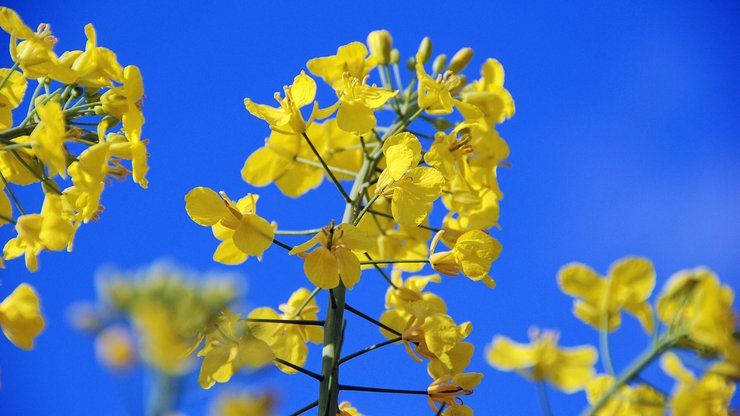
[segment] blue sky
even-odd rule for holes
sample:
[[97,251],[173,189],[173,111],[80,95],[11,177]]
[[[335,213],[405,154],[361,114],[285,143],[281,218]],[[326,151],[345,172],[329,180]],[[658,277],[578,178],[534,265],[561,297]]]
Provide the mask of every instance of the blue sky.
[[[197,270],[236,270],[248,278],[250,305],[277,307],[298,286],[307,284],[300,261],[273,247],[261,263],[252,260],[235,269],[211,262],[216,243],[208,230],[193,224],[185,214],[183,196],[194,186],[209,186],[231,194],[260,193],[260,213],[285,228],[313,228],[341,215],[342,206],[328,183],[299,201],[290,200],[271,187],[256,190],[243,182],[238,174],[246,157],[262,143],[268,127],[243,109],[244,96],[264,103],[303,68],[309,58],[332,54],[342,44],[364,39],[370,30],[388,28],[404,57],[412,55],[423,35],[432,37],[435,51],[451,54],[464,45],[475,48],[471,76],[488,56],[500,60],[506,69],[506,85],[516,101],[517,114],[499,129],[511,147],[511,169],[501,169],[499,179],[505,198],[501,204],[501,231],[494,232],[505,248],[491,271],[499,286],[492,291],[465,279],[446,279],[437,291],[446,297],[452,317],[474,322],[470,340],[478,347],[470,370],[485,372],[484,382],[466,402],[481,415],[537,414],[534,386],[513,374],[494,371],[483,360],[483,348],[497,332],[524,342],[529,325],[561,329],[563,345],[596,344],[597,334],[571,316],[571,299],[558,291],[555,277],[560,265],[581,260],[604,273],[612,261],[631,254],[649,257],[656,265],[659,288],[673,272],[705,264],[736,290],[740,287],[740,118],[738,4],[727,2],[489,2],[470,3],[352,2],[338,6],[330,3],[212,2],[97,1],[10,1],[30,27],[47,21],[60,41],[56,51],[84,48],[83,26],[91,21],[97,29],[99,44],[115,50],[121,63],[140,66],[146,89],[144,136],[150,138],[150,188],[145,191],[130,183],[112,185],[102,197],[106,210],[98,223],[80,229],[73,253],[43,253],[39,273],[28,274],[20,261],[12,261],[0,272],[3,296],[23,280],[32,283],[41,294],[49,325],[33,352],[18,351],[8,342],[0,342],[0,414],[127,414],[126,405],[141,408],[142,374],[117,379],[96,365],[91,341],[68,328],[63,313],[71,302],[94,297],[93,275],[102,263],[135,269],[165,256]],[[346,383],[403,388],[425,388],[429,381],[424,368],[411,362],[401,348],[389,348],[347,365]],[[286,414],[314,400],[318,387],[302,375],[285,376],[275,371],[255,377],[236,377],[235,383],[250,386],[266,385],[280,390],[280,414]],[[345,396],[367,414],[418,414],[427,408],[425,398],[356,393]],[[628,317],[613,344],[615,366],[622,368],[648,343],[635,320]],[[369,271],[350,296],[352,303],[378,317],[382,310],[383,282]],[[351,321],[349,351],[381,340],[380,333],[362,321]],[[567,396],[551,391],[555,415],[575,414],[586,402],[582,392]],[[191,378],[182,409],[198,415],[213,391],[203,392]],[[654,369],[648,376],[667,390],[666,379]],[[313,349],[307,366],[318,369],[319,349]],[[2,54],[2,65],[10,66],[8,55]]]

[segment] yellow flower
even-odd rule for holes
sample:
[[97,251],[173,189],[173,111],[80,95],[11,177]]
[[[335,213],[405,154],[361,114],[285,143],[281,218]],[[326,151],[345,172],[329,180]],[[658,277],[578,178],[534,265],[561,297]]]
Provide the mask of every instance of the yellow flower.
[[[319,110],[318,103],[314,101],[316,90],[316,82],[302,71],[299,75],[295,77],[292,85],[283,87],[285,95],[283,99],[277,91],[274,96],[280,106],[276,108],[266,105],[253,103],[248,97],[244,99],[246,109],[253,115],[268,122],[272,130],[288,135],[303,134],[316,117],[321,119],[329,116],[333,111],[333,107],[323,110]],[[309,120],[305,121],[299,109],[313,102],[313,108]]]
[[441,280],[439,275],[421,276],[414,276],[410,277],[404,281],[401,276],[402,272],[400,269],[393,269],[391,273],[391,280],[395,286],[391,286],[387,289],[385,299],[385,306],[388,310],[393,307],[402,307],[409,303],[415,302],[421,300],[429,302],[440,302],[444,305],[440,298],[430,292],[423,292],[427,285],[431,282],[439,283]]
[[340,100],[340,104],[337,113],[337,122],[339,127],[345,131],[360,134],[367,132],[374,128],[377,123],[374,111],[383,106],[388,100],[396,95],[398,91],[391,91],[375,86],[377,85],[368,86],[365,79],[356,78],[345,72],[341,83],[337,83],[337,91]]
[[[298,134],[285,134],[272,131],[264,146],[250,155],[241,171],[242,177],[246,182],[254,186],[265,186],[274,182],[283,193],[292,197],[297,197],[320,185],[325,174],[318,160],[304,138]],[[362,163],[362,150],[358,148],[347,150],[335,150],[357,145],[359,138],[338,128],[336,122],[333,118],[325,123],[313,123],[305,130],[324,161],[331,167],[354,171],[358,171]],[[334,175],[339,179],[353,179],[350,176],[339,173]]]
[[74,185],[64,190],[62,198],[65,203],[77,211],[76,221],[79,223],[97,219],[97,215],[102,209],[100,198],[105,186],[104,181],[109,170],[108,165],[110,158],[110,145],[104,141],[84,150],[75,161],[71,163],[68,169]]
[[445,231],[441,231],[436,234],[431,244],[429,261],[433,269],[447,276],[457,276],[460,272],[474,281],[481,281],[489,287],[495,287],[495,282],[488,274],[491,265],[500,255],[502,248],[500,243],[481,230],[472,230],[464,233],[456,240],[451,251],[438,252],[434,253],[434,249]]
[[133,65],[129,65],[123,71],[123,85],[118,87],[112,87],[101,96],[102,107],[105,112],[115,117],[123,122],[123,130],[130,142],[136,143],[141,141],[141,135],[142,127],[145,121],[141,110],[142,102],[144,95],[143,80],[139,68]]
[[435,379],[446,375],[453,376],[461,373],[466,369],[470,362],[474,353],[474,348],[473,344],[466,342],[459,342],[452,348],[446,354],[449,359],[448,364],[437,358],[432,359],[429,363],[427,367],[428,374]]
[[209,413],[210,416],[242,416],[246,415],[253,416],[269,416],[273,414],[274,398],[269,394],[261,394],[257,396],[248,392],[235,392],[233,393],[223,393],[218,397]]
[[45,326],[45,322],[40,310],[40,305],[38,296],[33,288],[26,283],[22,283],[8,296],[0,303],[0,326],[3,332],[6,336],[13,344],[22,349],[29,350],[34,347],[34,340],[43,330]]
[[345,72],[350,74],[353,77],[362,80],[368,75],[370,70],[376,66],[378,59],[374,56],[370,56],[366,58],[368,51],[364,44],[357,42],[353,42],[339,47],[336,55],[311,59],[307,63],[307,67],[311,73],[322,78],[327,83],[336,89],[336,84],[341,82]]
[[473,82],[464,88],[461,97],[464,102],[473,104],[481,110],[488,126],[500,123],[514,115],[515,107],[513,99],[510,93],[503,87],[504,79],[504,70],[502,65],[495,59],[489,58],[484,64],[481,69],[481,79]]
[[50,101],[49,103],[40,105],[36,107],[37,113],[41,120],[31,133],[31,138],[32,148],[35,154],[47,165],[49,172],[49,177],[58,174],[66,179],[67,157],[64,142],[66,138],[66,132],[65,119],[61,109],[61,105],[55,101]]
[[375,195],[381,195],[392,200],[391,211],[394,218],[400,225],[417,226],[425,220],[432,208],[433,203],[439,196],[445,181],[441,174],[435,168],[416,167],[421,159],[421,145],[416,137],[409,133],[400,133],[386,139],[383,144],[383,151],[386,158],[386,167],[379,177],[375,191]]
[[[634,387],[624,385],[618,389],[600,410],[595,414],[598,416],[610,416],[614,415],[627,416],[661,416],[665,414],[665,399],[662,394],[649,386],[644,384],[639,384]],[[593,405],[600,400],[603,396],[615,382],[614,378],[608,375],[598,375],[587,383],[586,390],[588,402]]]
[[677,381],[670,403],[673,414],[680,415],[712,416],[727,415],[732,398],[736,388],[735,384],[721,375],[707,372],[700,380],[685,368],[678,357],[670,352],[666,352],[661,359],[661,366],[666,373]]
[[604,326],[602,320],[606,322],[606,330],[613,331],[621,325],[621,313],[623,309],[637,318],[647,333],[652,333],[654,324],[652,309],[647,300],[655,287],[655,272],[652,264],[648,259],[635,257],[626,257],[614,263],[610,268],[607,278],[602,278],[592,269],[584,264],[572,263],[563,267],[558,274],[558,281],[562,291],[576,298],[574,302],[574,314],[584,322],[598,329]]
[[[87,42],[85,51],[76,56],[71,68],[78,76],[77,83],[84,86],[92,88],[101,88],[111,86],[111,81],[121,82],[123,74],[123,70],[121,66],[117,61],[116,54],[109,49],[97,46],[97,41],[96,32],[92,24],[87,24],[84,29],[87,38]],[[65,60],[63,54],[61,60]]]
[[390,56],[392,48],[392,37],[387,30],[377,30],[369,33],[367,39],[367,45],[370,51],[371,56],[375,57],[380,65],[388,65],[390,62]]
[[133,366],[136,360],[136,350],[133,341],[133,337],[128,328],[119,325],[106,328],[102,330],[96,335],[95,342],[95,351],[98,361],[110,369],[117,372],[128,370]]
[[[306,361],[308,354],[307,342],[319,344],[323,343],[323,331],[320,326],[310,325],[298,325],[290,323],[276,323],[250,322],[248,326],[251,333],[256,337],[269,345],[275,357],[302,367]],[[301,313],[297,314],[298,310],[308,299],[310,293],[305,287],[293,292],[288,302],[279,306],[283,314],[279,314],[273,309],[266,307],[256,308],[248,315],[248,319],[293,320],[317,320],[317,313],[319,309],[314,298],[305,304]],[[293,374],[297,371],[276,361],[276,366],[282,371],[289,374]]]
[[28,270],[33,272],[38,269],[37,255],[43,250],[59,251],[65,249],[71,244],[76,227],[64,216],[61,198],[57,195],[52,193],[47,193],[40,214],[29,214],[20,216],[15,227],[18,235],[7,242],[3,251],[5,260],[13,259],[25,254],[25,263]]
[[[325,227],[311,239],[293,248],[289,254],[298,254],[305,259],[304,268],[305,274],[314,285],[323,289],[331,289],[338,286],[341,281],[347,288],[352,289],[359,280],[361,273],[360,261],[352,250],[366,251],[371,242],[370,238],[363,232],[351,224],[340,224],[334,228],[333,224]],[[316,245],[321,246],[309,253],[304,253]]]
[[658,318],[675,331],[685,332],[689,339],[683,343],[701,353],[709,355],[718,352],[729,358],[740,353],[740,344],[733,335],[736,331],[737,318],[733,310],[734,291],[728,286],[721,285],[719,279],[711,270],[704,268],[700,268],[693,270],[684,270],[673,275],[665,285],[657,303]]
[[481,373],[462,373],[451,377],[447,376],[436,379],[427,389],[429,403],[434,412],[440,412],[435,403],[445,404],[448,408],[443,414],[443,416],[473,416],[473,410],[463,404],[459,396],[470,396],[473,392],[473,388],[479,384],[483,376]]
[[205,337],[205,345],[197,355],[204,357],[199,376],[199,384],[205,389],[212,387],[216,382],[225,383],[238,371],[244,366],[259,368],[264,366],[273,360],[274,356],[269,346],[246,331],[246,325],[240,320],[240,316],[231,314],[227,309],[203,331],[196,341],[195,346],[196,348]]
[[345,401],[339,404],[339,411],[337,416],[363,416],[363,414],[358,411],[355,407],[353,407],[351,403],[347,401]]
[[0,90],[0,129],[7,129],[13,127],[12,118],[12,110],[19,106],[25,94],[27,83],[26,78],[19,72],[4,68],[0,70],[0,80],[8,78]]
[[[27,78],[41,78],[46,76],[66,84],[72,84],[76,79],[77,75],[73,70],[61,64],[53,50],[53,46],[57,43],[57,39],[51,34],[50,25],[46,24],[39,25],[37,33],[28,28],[14,10],[4,7],[0,7],[0,27],[11,35],[10,44],[10,52],[12,60],[18,63]],[[22,42],[16,43],[19,38]]]
[[593,367],[597,359],[597,352],[592,346],[583,346],[568,348],[558,348],[558,342],[559,334],[551,331],[541,331],[533,327],[530,331],[531,344],[522,344],[514,342],[503,336],[494,337],[493,342],[488,348],[486,357],[489,364],[502,371],[515,371],[529,379],[537,381],[547,381],[551,383],[557,388],[567,393],[571,393],[583,389],[587,382],[595,375]]
[[249,194],[235,203],[222,192],[218,194],[209,188],[198,187],[191,190],[185,197],[187,211],[192,220],[200,225],[213,227],[214,236],[222,241],[214,254],[214,260],[226,264],[239,264],[245,261],[248,256],[256,256],[261,259],[262,254],[272,243],[274,236],[273,227],[264,219],[256,215],[256,205],[259,195]]
[[[402,334],[402,338],[408,354],[417,362],[422,362],[421,357],[431,360],[438,360],[447,367],[453,367],[453,363],[449,354],[460,342],[467,337],[472,330],[471,322],[465,322],[458,326],[450,316],[443,313],[433,313],[428,315],[420,315],[412,314]],[[416,354],[411,348],[412,343]]]
[[176,375],[183,374],[190,370],[192,364],[188,358],[190,341],[179,334],[173,324],[174,317],[167,307],[159,302],[145,301],[136,303],[131,312],[132,320],[137,331],[140,335],[140,342],[142,358],[147,362],[163,372]]
[[[43,177],[42,166],[37,162],[32,150],[28,148],[18,148],[13,152],[0,150],[0,171],[9,183],[13,183],[21,185],[26,185],[39,182],[39,177]],[[13,143],[30,143],[30,136],[19,136],[12,140]],[[6,145],[0,145],[1,150]]]

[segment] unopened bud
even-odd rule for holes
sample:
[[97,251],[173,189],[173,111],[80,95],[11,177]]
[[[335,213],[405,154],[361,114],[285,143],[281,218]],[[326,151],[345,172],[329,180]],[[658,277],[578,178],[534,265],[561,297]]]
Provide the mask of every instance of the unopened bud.
[[419,58],[419,63],[423,64],[427,63],[430,59],[432,54],[432,43],[429,37],[424,37],[419,46],[417,54]]
[[387,65],[391,60],[392,38],[389,32],[385,30],[378,30],[370,33],[367,38],[367,44],[370,51],[370,55],[377,57],[378,61],[381,65]]
[[444,54],[440,54],[442,55],[437,56],[433,62],[432,67],[433,72],[436,73],[442,73],[444,70],[446,66],[447,62],[447,56]]
[[460,72],[466,68],[473,56],[473,49],[468,47],[459,50],[453,57],[448,68],[448,70],[456,74]]
[[415,71],[416,63],[416,59],[413,57],[409,57],[407,61],[406,60],[407,69],[411,71]]
[[392,64],[397,65],[400,61],[400,54],[399,50],[394,48],[394,49],[391,50],[390,61]]

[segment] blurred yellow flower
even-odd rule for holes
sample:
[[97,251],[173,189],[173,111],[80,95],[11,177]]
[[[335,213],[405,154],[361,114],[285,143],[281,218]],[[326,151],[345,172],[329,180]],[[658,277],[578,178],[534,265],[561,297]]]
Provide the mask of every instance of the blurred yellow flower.
[[560,287],[563,292],[576,298],[573,313],[584,322],[598,329],[614,331],[621,325],[621,313],[623,309],[637,318],[647,333],[652,333],[654,326],[653,311],[647,300],[653,291],[655,284],[655,272],[652,264],[648,259],[636,257],[625,257],[611,265],[607,278],[603,278],[588,266],[580,263],[572,263],[561,268],[558,275],[558,280]]
[[43,330],[45,326],[45,322],[40,310],[40,305],[39,298],[32,286],[22,282],[17,288],[0,303],[0,327],[7,338],[15,345],[20,348],[27,350],[31,350],[34,346],[34,340]]
[[0,71],[0,80],[6,80],[0,89],[0,129],[7,129],[13,127],[12,116],[12,110],[19,106],[25,94],[27,83],[26,79],[20,72],[2,68]]
[[571,393],[583,389],[588,381],[594,376],[594,368],[597,358],[597,351],[592,346],[583,346],[568,348],[558,348],[558,342],[559,334],[552,331],[543,331],[533,328],[530,332],[531,344],[522,344],[514,342],[506,337],[497,335],[487,350],[486,357],[489,364],[502,371],[514,371],[529,379],[537,381],[547,381],[557,388],[567,393]]
[[673,275],[666,283],[657,301],[657,313],[660,320],[674,331],[685,333],[689,338],[681,343],[703,354],[710,355],[719,353],[729,358],[740,356],[740,343],[734,335],[737,330],[737,318],[733,309],[734,291],[728,286],[722,285],[717,276],[710,270],[702,267],[694,270],[684,270]]
[[246,392],[231,392],[223,393],[218,396],[208,414],[211,416],[268,416],[273,415],[274,399],[270,394],[264,394],[256,395]]
[[[596,414],[596,416],[661,416],[665,414],[665,399],[661,393],[649,386],[644,384],[639,384],[633,387],[624,385],[617,390]],[[615,382],[612,376],[602,374],[597,376],[589,381],[586,385],[587,401],[592,405],[598,402]]]
[[136,363],[136,349],[131,332],[127,327],[118,325],[105,328],[98,333],[95,338],[95,353],[98,361],[108,368],[116,372],[125,371],[131,368]]
[[716,416],[728,414],[729,406],[736,389],[735,383],[718,374],[708,372],[699,379],[684,367],[679,358],[671,352],[666,352],[661,359],[661,366],[666,373],[677,381],[670,403],[670,407],[675,415]]

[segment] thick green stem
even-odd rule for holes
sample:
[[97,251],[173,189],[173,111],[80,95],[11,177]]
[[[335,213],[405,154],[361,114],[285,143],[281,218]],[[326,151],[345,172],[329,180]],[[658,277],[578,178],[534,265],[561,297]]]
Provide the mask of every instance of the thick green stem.
[[616,381],[596,403],[584,413],[588,416],[594,416],[620,388],[638,377],[643,370],[666,351],[676,344],[683,336],[683,334],[668,334],[660,338],[657,343],[638,357],[635,361]]
[[[333,294],[328,301],[324,331],[324,337],[322,355],[322,363],[318,410],[318,416],[335,416],[338,412],[338,394],[340,389],[338,368],[340,359],[339,355],[342,342],[346,289],[342,282],[332,290]],[[369,157],[364,158],[362,167],[355,178],[350,194],[346,195],[342,187],[338,186],[346,201],[342,223],[353,224],[358,217],[362,200],[362,194],[365,189],[365,184],[369,182],[382,156],[382,146],[378,146]],[[398,118],[386,132],[384,138],[402,131],[417,117],[423,112],[419,108],[413,108],[414,113]],[[329,167],[322,163],[325,170],[337,185],[339,185]],[[323,162],[305,133],[304,137],[321,162]]]

